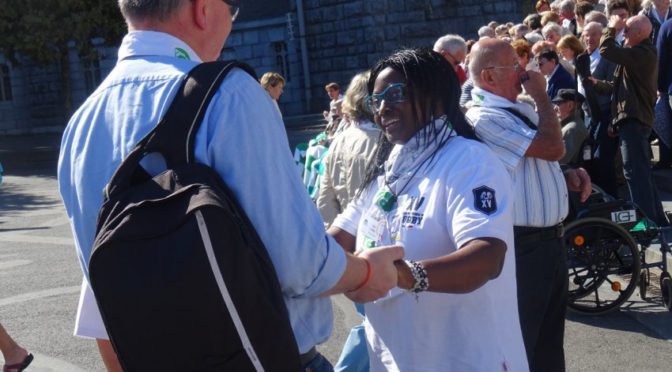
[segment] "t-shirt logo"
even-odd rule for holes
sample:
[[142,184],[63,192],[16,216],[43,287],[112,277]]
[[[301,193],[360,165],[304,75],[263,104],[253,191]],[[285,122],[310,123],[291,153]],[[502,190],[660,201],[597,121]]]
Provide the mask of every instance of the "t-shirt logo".
[[180,59],[189,60],[190,60],[190,58],[189,53],[185,50],[179,47],[176,47],[175,50],[175,57]]
[[423,197],[412,196],[408,202],[405,207],[407,209],[402,213],[402,218],[401,225],[407,228],[421,227],[424,217],[423,213],[418,212],[421,206],[423,205],[425,198]]
[[486,186],[480,186],[480,187],[473,189],[474,199],[475,208],[480,211],[487,215],[491,215],[493,213],[497,211],[497,204],[494,190]]

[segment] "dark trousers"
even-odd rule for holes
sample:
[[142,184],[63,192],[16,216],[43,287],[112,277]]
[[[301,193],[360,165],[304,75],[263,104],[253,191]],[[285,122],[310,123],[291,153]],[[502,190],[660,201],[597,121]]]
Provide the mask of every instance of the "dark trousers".
[[[659,162],[662,165],[668,166],[672,165],[672,147],[668,146],[661,140],[659,140],[659,153],[660,157]],[[672,100],[672,96],[667,96],[670,113],[672,113]],[[668,122],[668,126],[672,126],[672,122]]]
[[662,140],[659,140],[659,156],[660,154],[659,162],[661,165],[665,165],[668,166],[672,165],[672,147],[667,146]]
[[517,288],[519,314],[523,338],[531,372],[552,372],[565,370],[564,343],[565,315],[566,315],[568,279],[566,250],[562,242],[562,237],[543,241],[526,239],[516,232],[515,241]]
[[592,182],[598,185],[606,192],[614,197],[618,197],[616,177],[615,161],[618,145],[617,139],[608,136],[607,129],[611,120],[610,116],[608,112],[603,112],[601,117],[606,118],[600,122],[591,122],[590,127],[592,137],[594,141],[592,160],[585,166],[591,177]]
[[634,119],[624,119],[618,123],[618,128],[620,141],[621,153],[623,159],[624,175],[629,189],[631,200],[638,205],[647,217],[659,225],[665,226],[668,224],[664,213],[659,195],[653,180],[650,165],[650,155],[651,151],[648,139],[651,133],[651,127],[646,126]]

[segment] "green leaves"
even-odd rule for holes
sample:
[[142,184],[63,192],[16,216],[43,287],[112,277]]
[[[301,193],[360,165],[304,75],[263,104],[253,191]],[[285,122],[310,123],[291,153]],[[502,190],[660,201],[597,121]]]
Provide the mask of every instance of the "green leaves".
[[0,0],[0,51],[14,63],[18,63],[18,55],[26,57],[39,65],[48,65],[62,60],[62,53],[68,53],[68,43],[72,42],[80,55],[85,56],[92,54],[92,41],[100,37],[110,44],[117,44],[126,27],[117,6],[117,2],[112,0]]

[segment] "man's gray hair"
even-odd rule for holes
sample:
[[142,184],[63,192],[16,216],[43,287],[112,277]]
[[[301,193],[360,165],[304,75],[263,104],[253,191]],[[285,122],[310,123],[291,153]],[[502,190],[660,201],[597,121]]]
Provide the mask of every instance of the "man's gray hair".
[[594,28],[598,29],[600,33],[601,33],[604,27],[601,23],[597,22],[589,22],[584,25],[583,30],[589,30],[593,28]]
[[528,32],[524,37],[528,42],[531,45],[533,45],[538,42],[544,40],[544,38],[540,33],[536,32]]
[[447,35],[440,37],[435,43],[433,47],[434,52],[438,52],[445,51],[452,55],[454,55],[459,52],[463,52],[466,54],[467,50],[466,43],[464,39],[461,36],[453,34],[447,34]]
[[560,4],[560,9],[561,11],[570,12],[570,10],[573,14],[575,6],[575,2],[572,0],[563,0]]
[[150,19],[165,20],[171,17],[175,12],[178,9],[188,2],[190,0],[118,0],[119,7],[124,18],[128,20],[141,20]]
[[488,26],[481,26],[483,27],[479,28],[478,33],[479,38],[488,37],[494,38],[496,37],[495,30],[492,28]]
[[547,34],[547,33],[552,31],[553,32],[557,33],[559,36],[563,36],[563,29],[561,26],[554,22],[550,22],[544,26],[542,30],[542,34],[545,38]]
[[527,34],[531,31],[529,27],[526,25],[521,23],[515,25],[510,29],[510,33],[512,37],[520,38],[524,38],[526,34]]
[[602,12],[593,10],[587,13],[584,18],[584,22],[586,23],[595,22],[600,23],[603,27],[607,27],[608,23],[608,19],[606,15]]

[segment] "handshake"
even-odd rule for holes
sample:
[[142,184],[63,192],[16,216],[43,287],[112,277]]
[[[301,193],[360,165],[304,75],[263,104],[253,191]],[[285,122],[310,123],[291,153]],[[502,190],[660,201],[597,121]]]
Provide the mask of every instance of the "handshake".
[[[364,268],[366,275],[362,278],[362,269],[355,269],[351,272],[353,277],[359,278],[355,285],[345,290],[346,296],[356,302],[363,303],[372,301],[387,295],[388,291],[397,286],[398,280],[398,273],[395,263],[403,259],[404,255],[404,250],[402,246],[383,246],[362,251],[358,255],[349,257],[350,260],[354,260],[353,266]],[[350,274],[347,269],[345,276]]]

